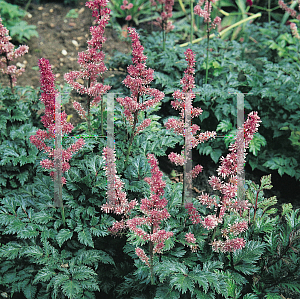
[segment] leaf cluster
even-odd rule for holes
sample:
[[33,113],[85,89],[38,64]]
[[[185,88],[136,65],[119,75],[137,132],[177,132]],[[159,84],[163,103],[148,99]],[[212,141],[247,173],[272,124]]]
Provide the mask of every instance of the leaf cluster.
[[0,2],[0,13],[4,26],[9,30],[9,34],[12,38],[13,42],[23,43],[30,39],[30,38],[34,36],[38,37],[38,33],[35,25],[30,25],[25,21],[21,19],[26,15],[26,12],[16,5],[13,5],[2,0]]

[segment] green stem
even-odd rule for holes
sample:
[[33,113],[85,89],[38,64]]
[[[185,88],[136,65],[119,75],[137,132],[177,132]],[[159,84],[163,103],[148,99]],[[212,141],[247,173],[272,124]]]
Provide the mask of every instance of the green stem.
[[[153,243],[151,240],[149,244],[150,260],[150,269],[151,281],[151,285],[155,285],[154,279],[153,268]],[[153,233],[153,224],[151,224],[151,236]]]
[[26,5],[24,9],[24,11],[27,11],[32,0],[29,0]]
[[[163,51],[165,51],[165,46],[166,36],[165,27],[165,23],[163,19],[162,21],[162,27],[163,41]],[[162,3],[162,11],[163,13],[164,6]]]
[[270,23],[271,18],[270,13],[270,0],[268,0],[268,22]]
[[102,98],[101,105],[101,136],[103,136],[103,111],[104,105],[103,104],[103,100]]
[[[88,103],[87,107],[88,111],[88,134],[92,133],[91,132],[90,127],[90,105],[91,99],[89,95],[88,96]],[[90,88],[90,79],[89,77],[88,84],[88,88]]]
[[193,5],[193,0],[190,0],[191,17],[191,24],[190,39],[191,44],[193,41],[193,32],[194,20]]
[[209,35],[208,26],[208,22],[207,24],[207,50],[206,65],[206,71],[205,84],[207,84],[208,76],[208,63],[209,47]]

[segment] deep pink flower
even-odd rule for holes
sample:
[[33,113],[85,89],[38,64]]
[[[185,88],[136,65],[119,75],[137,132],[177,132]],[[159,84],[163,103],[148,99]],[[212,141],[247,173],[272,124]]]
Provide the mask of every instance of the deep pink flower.
[[188,211],[189,217],[190,215],[189,219],[191,220],[193,224],[199,224],[201,221],[201,217],[199,213],[195,207],[194,207],[192,203],[186,203],[185,207]]
[[[210,24],[210,26],[208,29],[209,33],[212,29],[215,29],[216,25],[220,23],[221,22],[221,18],[217,16],[212,23],[210,16],[211,16],[211,14],[212,6],[209,0],[205,0],[204,10],[200,7],[204,4],[204,0],[200,0],[196,6],[194,8],[194,13],[204,18],[204,22]],[[213,3],[217,2],[215,1],[211,1]]]
[[189,243],[196,243],[196,237],[195,239],[194,234],[190,233],[186,233],[185,236],[186,241]]
[[[48,129],[47,131],[38,130],[35,135],[30,136],[30,142],[36,146],[39,150],[43,150],[48,153],[49,158],[54,159],[54,149],[47,146],[44,141],[46,139],[50,139],[55,138],[55,101],[57,92],[55,88],[55,77],[52,72],[50,62],[46,59],[42,57],[39,61],[39,66],[41,75],[40,82],[42,91],[40,100],[44,103],[45,107],[45,115],[41,119],[44,125],[44,127]],[[70,168],[69,161],[74,153],[78,151],[85,143],[83,139],[79,139],[66,150],[62,149],[62,172],[67,172]],[[61,121],[62,135],[70,133],[74,128],[72,124],[67,122],[67,114],[63,111],[61,114]],[[40,162],[41,166],[46,169],[50,169],[54,168],[54,162],[48,159],[46,159]],[[50,172],[50,176],[54,179],[54,171]],[[66,183],[66,179],[62,176],[62,183],[65,184]]]
[[246,4],[249,6],[252,6],[253,4],[252,0],[246,0]]
[[[86,6],[93,10],[93,17],[96,17],[97,25],[89,28],[92,36],[91,40],[87,40],[88,47],[86,51],[78,53],[78,62],[81,68],[81,71],[72,71],[64,75],[65,80],[80,94],[87,94],[91,100],[92,97],[91,106],[96,106],[102,99],[103,94],[104,94],[112,87],[96,81],[98,76],[102,81],[103,77],[103,74],[107,69],[104,63],[105,54],[101,51],[106,39],[104,35],[105,28],[109,21],[110,10],[106,7],[109,1],[105,0],[94,0],[92,1],[86,2]],[[78,79],[88,79],[89,84],[88,87],[74,81]],[[82,107],[77,104],[73,107],[78,110],[79,114],[82,115]],[[90,108],[88,107],[88,113]]]

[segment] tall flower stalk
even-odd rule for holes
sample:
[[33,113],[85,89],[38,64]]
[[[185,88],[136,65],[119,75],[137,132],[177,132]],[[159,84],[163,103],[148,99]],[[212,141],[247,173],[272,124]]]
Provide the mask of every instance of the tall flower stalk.
[[174,25],[173,25],[171,20],[169,20],[172,16],[172,12],[174,4],[174,0],[150,0],[152,6],[158,7],[160,3],[161,7],[161,10],[160,8],[161,15],[152,23],[162,28],[163,40],[163,49],[165,52],[166,38],[166,34],[173,29],[174,29]]
[[[168,232],[160,228],[162,221],[167,220],[170,216],[170,215],[166,208],[168,201],[163,197],[166,184],[162,179],[162,173],[159,169],[157,161],[153,154],[148,154],[147,157],[148,161],[151,166],[151,178],[147,178],[143,179],[150,185],[151,194],[150,199],[146,198],[142,199],[139,205],[135,199],[128,204],[125,196],[115,196],[118,198],[123,199],[116,205],[106,204],[102,206],[102,210],[107,213],[113,211],[117,214],[124,214],[130,219],[113,222],[114,223],[110,231],[115,234],[127,228],[136,235],[136,238],[142,239],[146,242],[149,242],[149,257],[142,248],[136,247],[135,251],[138,257],[150,268],[151,284],[154,285],[154,274],[153,270],[154,264],[154,255],[157,253],[161,253],[165,245],[166,240],[173,236],[173,232]],[[129,218],[129,212],[135,207],[143,216],[137,216],[133,218]],[[115,189],[117,186],[122,187],[118,182],[118,177],[115,187],[112,192],[114,193],[117,189]],[[108,153],[107,148],[104,153],[107,158]],[[113,154],[111,150],[109,154]]]
[[[104,33],[105,28],[109,21],[110,9],[107,8],[108,0],[94,0],[92,1],[86,2],[86,6],[93,10],[92,16],[96,18],[97,26],[92,26],[90,29],[92,39],[88,41],[88,48],[86,51],[78,53],[78,62],[81,67],[81,71],[72,71],[64,75],[65,80],[75,89],[76,89],[78,93],[87,95],[87,117],[85,117],[84,110],[79,102],[73,102],[73,106],[78,112],[78,113],[88,121],[88,131],[90,132],[91,129],[90,124],[90,110],[91,106],[96,106],[101,100],[101,114],[103,110],[103,103],[102,96],[112,87],[103,84],[103,74],[107,69],[104,63],[105,54],[101,50],[106,40]],[[88,79],[87,88],[78,82],[74,82],[74,79]],[[103,136],[103,122],[101,119],[101,133]],[[97,77],[100,77],[101,82],[97,82]],[[103,115],[100,116],[103,120]]]
[[[40,82],[42,91],[40,101],[44,103],[45,107],[45,113],[41,120],[44,126],[47,130],[38,129],[35,135],[30,136],[30,142],[35,145],[38,149],[48,153],[49,158],[54,160],[45,159],[41,161],[40,164],[44,169],[55,169],[54,159],[56,158],[55,154],[56,154],[55,150],[44,143],[46,139],[50,140],[55,138],[55,105],[56,95],[58,92],[55,88],[55,77],[52,72],[50,62],[46,59],[42,57],[39,61],[39,66],[41,75]],[[62,150],[61,155],[62,159],[61,163],[62,167],[61,171],[66,173],[70,168],[69,161],[74,153],[78,151],[85,143],[83,139],[79,139],[66,150]],[[64,110],[61,114],[61,125],[62,135],[70,133],[74,128],[71,123],[67,122],[67,115]],[[60,183],[65,185],[66,180],[63,176]],[[55,172],[51,170],[50,175],[54,180]],[[64,222],[64,212],[62,206],[62,216]]]
[[[211,245],[214,251],[231,252],[244,247],[247,242],[242,238],[234,238],[238,235],[248,229],[248,223],[244,219],[244,212],[248,210],[251,205],[248,201],[237,198],[238,179],[237,174],[241,171],[240,167],[244,164],[246,155],[245,151],[257,130],[258,130],[260,119],[256,112],[251,112],[248,117],[242,128],[239,128],[235,143],[229,146],[230,153],[225,157],[220,157],[221,165],[217,171],[219,177],[211,176],[209,182],[213,189],[221,192],[221,197],[220,202],[217,202],[216,198],[211,196],[206,193],[198,197],[199,202],[209,208],[214,208],[216,214],[206,216],[203,219],[191,202],[186,205],[191,220],[193,224],[197,224],[201,223],[207,230],[213,230]],[[226,211],[234,213],[240,220],[226,228],[221,230],[223,237],[227,240],[216,240],[216,227],[223,222]],[[242,158],[238,156],[238,152],[243,144],[244,148],[244,154]],[[220,177],[224,179],[228,178],[227,182],[221,180]]]
[[[139,36],[134,28],[129,27],[128,29],[132,42],[132,47],[133,49],[132,54],[133,58],[132,59],[133,65],[128,66],[127,70],[129,74],[123,81],[123,84],[131,90],[131,97],[117,98],[117,100],[124,108],[124,113],[132,128],[127,152],[125,162],[125,168],[127,165],[131,150],[134,137],[140,132],[150,125],[151,121],[150,119],[146,119],[137,127],[139,113],[160,102],[164,98],[164,93],[156,89],[148,87],[153,80],[153,76],[154,70],[146,67],[147,56],[143,54],[144,49],[139,40]],[[145,100],[147,96],[153,97],[151,99]]]
[[26,53],[28,53],[29,47],[25,45],[22,45],[15,49],[13,44],[8,41],[12,40],[6,27],[4,27],[2,23],[2,19],[0,17],[0,69],[3,74],[7,74],[9,79],[11,91],[14,93],[13,87],[17,84],[17,77],[21,75],[25,70],[24,68],[18,68],[14,65],[10,65],[10,62],[22,56]]
[[[212,8],[211,2],[214,3],[218,0],[216,0],[200,0],[194,9],[194,13],[204,18],[204,22],[206,23],[207,43],[207,47],[206,64],[206,71],[205,84],[207,84],[208,76],[208,67],[209,47],[209,39],[210,41],[209,32],[213,29],[215,29],[216,25],[221,22],[221,18],[217,16],[214,20],[213,22],[212,22],[210,17]],[[205,5],[203,10],[201,7],[203,5],[204,1],[205,1]]]
[[[185,111],[187,104],[186,102],[189,97],[191,108],[191,119],[200,115],[204,111],[200,108],[192,108],[192,101],[195,97],[193,90],[195,87],[194,72],[195,74],[195,55],[191,49],[188,49],[184,52],[186,61],[188,62],[188,66],[184,73],[185,73],[184,77],[181,79],[180,83],[182,86],[182,91],[176,90],[173,94],[173,98],[176,100],[171,102],[172,107],[177,110],[181,110],[180,114],[181,116],[181,120],[178,120],[171,118],[166,122],[165,127],[170,130],[171,128],[176,133],[181,136],[185,136]],[[215,138],[216,132],[209,132],[201,133],[195,137],[194,136],[200,128],[197,124],[193,124],[189,133],[191,136],[190,143],[191,141],[191,148],[195,148],[198,144],[203,142],[211,138]],[[185,158],[183,149],[180,155],[176,153],[172,152],[168,155],[169,160],[177,165],[184,166],[188,161],[186,156]],[[192,171],[192,178],[195,178],[202,171],[203,167],[200,165],[196,165]],[[182,205],[184,205],[184,194],[183,192],[182,201]]]

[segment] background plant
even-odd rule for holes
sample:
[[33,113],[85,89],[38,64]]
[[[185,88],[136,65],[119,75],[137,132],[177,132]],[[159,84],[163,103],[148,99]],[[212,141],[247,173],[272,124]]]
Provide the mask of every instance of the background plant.
[[10,4],[3,0],[0,0],[0,15],[3,21],[3,25],[8,29],[12,38],[13,42],[23,43],[30,39],[30,38],[34,36],[38,37],[38,33],[37,33],[35,25],[28,25],[28,23],[22,19],[26,14],[26,12],[16,5]]
[[112,20],[114,20],[114,18],[119,18],[125,20],[128,15],[130,15],[131,19],[127,21],[133,20],[132,21],[136,24],[134,25],[139,25],[140,22],[143,22],[143,17],[141,21],[141,19],[142,15],[144,17],[152,14],[151,9],[150,2],[148,1],[142,0],[132,1],[133,6],[127,11],[127,10],[122,9],[122,5],[124,5],[123,0],[113,0],[108,3],[108,8],[110,8],[112,12]]
[[0,64],[0,69],[2,73],[7,74],[10,82],[10,85],[12,93],[14,92],[13,87],[15,85],[16,85],[17,80],[16,78],[22,74],[25,70],[24,68],[18,68],[14,65],[10,65],[10,61],[14,60],[28,52],[28,46],[23,45],[18,47],[17,49],[14,49],[14,45],[8,41],[12,38],[9,36],[9,32],[2,23],[2,19],[0,17],[0,53],[1,57]]
[[[87,2],[86,5],[93,11],[93,15],[96,19],[98,26],[92,26],[90,29],[92,35],[92,39],[88,41],[88,47],[87,51],[78,53],[79,58],[77,62],[81,65],[82,71],[72,71],[64,75],[66,81],[81,94],[87,94],[87,119],[85,116],[85,112],[80,103],[76,102],[73,102],[73,106],[81,116],[86,118],[88,122],[88,132],[91,133],[90,121],[90,107],[97,105],[101,100],[101,111],[103,111],[103,105],[102,96],[112,87],[103,84],[103,74],[107,69],[104,63],[104,59],[105,55],[103,51],[101,51],[103,44],[106,40],[103,34],[104,34],[105,27],[108,23],[109,19],[110,9],[106,8],[107,2],[96,1],[91,3]],[[88,80],[87,87],[73,80],[79,78]],[[101,116],[101,135],[103,135],[103,113]],[[97,78],[99,75],[101,82],[97,82]],[[94,97],[93,101],[90,100]]]

